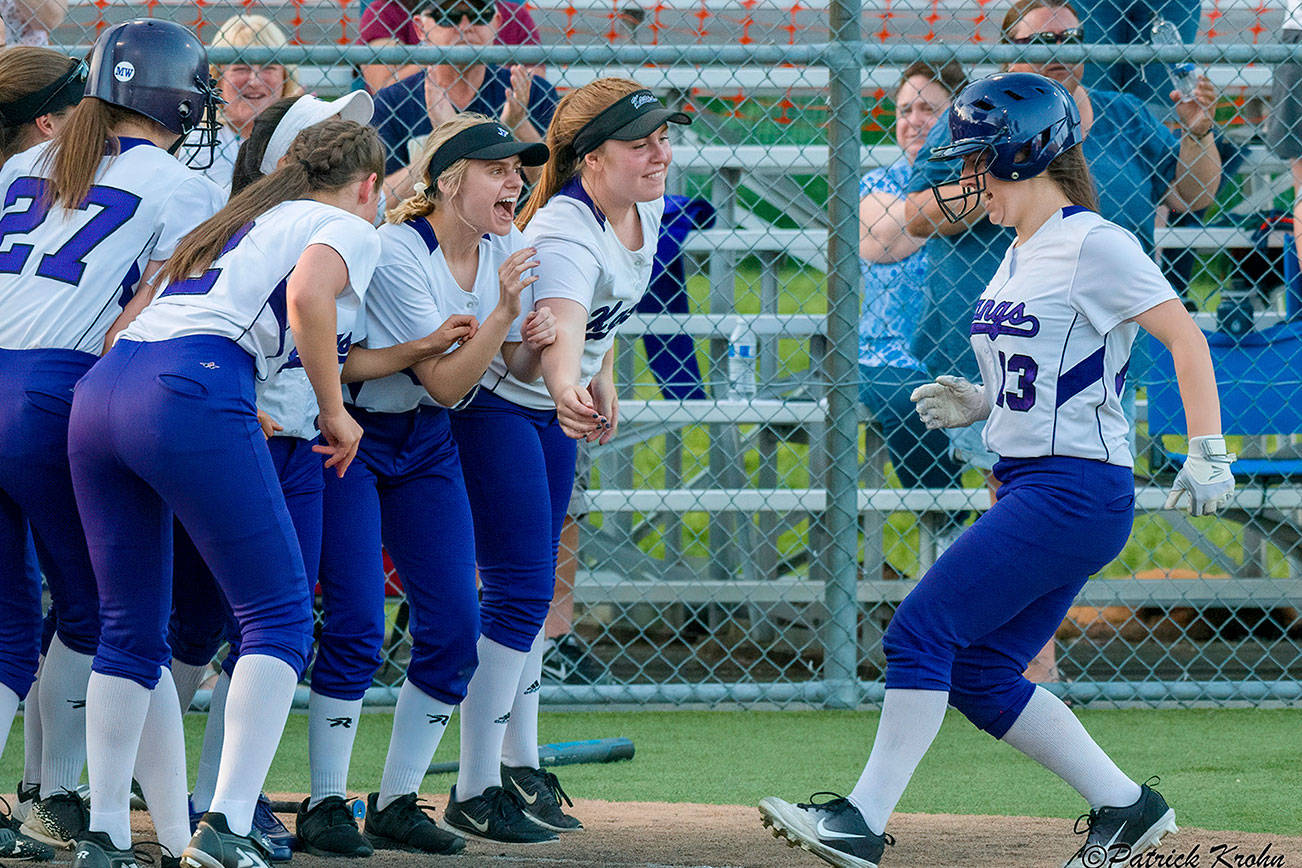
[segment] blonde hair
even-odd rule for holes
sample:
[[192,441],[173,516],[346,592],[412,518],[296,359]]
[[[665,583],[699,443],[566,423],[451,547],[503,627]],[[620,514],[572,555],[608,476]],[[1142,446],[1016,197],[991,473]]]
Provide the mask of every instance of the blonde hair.
[[459,191],[468,167],[468,159],[458,160],[443,170],[438,179],[431,179],[429,175],[430,161],[438,148],[462,131],[484,123],[496,123],[493,119],[479,113],[460,113],[441,124],[430,134],[418,161],[423,167],[421,179],[416,186],[416,193],[400,202],[386,213],[386,223],[399,224],[415,218],[422,218],[434,213],[445,199],[438,182],[447,181],[450,188],[446,198],[454,197]]
[[260,179],[237,194],[217,213],[185,236],[162,269],[161,275],[164,285],[196,275],[211,266],[229,241],[242,226],[278,204],[314,193],[338,190],[367,174],[375,174],[377,193],[383,178],[384,150],[377,133],[373,128],[350,121],[333,118],[302,130],[290,146],[285,164],[271,174]]
[[[288,45],[289,41],[284,31],[274,22],[260,14],[236,14],[226,20],[214,35],[210,48],[236,48],[255,47],[278,48]],[[301,95],[302,91],[295,78],[296,68],[289,64],[267,64],[281,67],[284,71],[284,81],[280,98]],[[221,66],[210,65],[210,74],[215,78],[220,78]]]
[[[75,61],[63,54],[49,48],[19,45],[0,51],[0,103],[14,102],[53,84],[70,70]],[[35,144],[31,135],[35,128],[35,118],[18,124],[0,123],[0,166],[16,153]]]
[[573,147],[574,139],[587,123],[624,96],[646,88],[630,78],[604,77],[595,80],[569,93],[560,100],[547,131],[546,143],[551,153],[539,181],[517,218],[517,226],[523,229],[542,206],[580,172],[581,166]]

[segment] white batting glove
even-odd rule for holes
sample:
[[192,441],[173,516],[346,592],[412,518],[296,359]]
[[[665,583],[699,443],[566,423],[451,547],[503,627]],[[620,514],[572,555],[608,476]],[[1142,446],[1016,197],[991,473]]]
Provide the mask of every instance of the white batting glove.
[[1224,439],[1221,435],[1205,435],[1190,438],[1188,455],[1172,486],[1165,504],[1166,509],[1176,509],[1186,493],[1189,497],[1188,511],[1195,516],[1213,514],[1228,501],[1235,487],[1235,481],[1229,467],[1236,459],[1236,455],[1226,451]]
[[917,387],[909,397],[916,405],[917,413],[928,429],[965,427],[990,416],[990,407],[986,399],[984,388],[960,377],[944,375],[937,378],[935,382]]

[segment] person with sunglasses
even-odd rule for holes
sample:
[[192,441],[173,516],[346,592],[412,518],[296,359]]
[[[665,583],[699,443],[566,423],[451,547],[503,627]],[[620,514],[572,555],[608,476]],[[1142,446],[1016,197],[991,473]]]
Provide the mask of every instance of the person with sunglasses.
[[[397,45],[418,46],[422,39],[412,11],[420,7],[420,0],[375,0],[365,5],[359,25],[359,43],[374,47]],[[538,28],[529,10],[523,3],[512,0],[497,0],[496,9],[501,23],[496,36],[496,45],[537,45],[540,41]],[[410,64],[400,65],[366,64],[359,67],[367,90],[374,93],[420,70],[420,65]]]
[[[1097,186],[1101,214],[1136,235],[1147,254],[1155,253],[1154,230],[1159,205],[1178,213],[1203,209],[1212,203],[1220,182],[1220,158],[1213,140],[1215,89],[1202,77],[1192,100],[1180,101],[1178,92],[1170,93],[1183,129],[1171,131],[1135,96],[1083,86],[1083,63],[1011,63],[1008,71],[1037,73],[1061,83],[1073,97],[1082,118],[1083,154]],[[907,229],[910,235],[927,238],[926,306],[911,348],[933,376],[954,371],[970,379],[977,376],[975,361],[967,350],[968,322],[976,295],[994,274],[1012,232],[988,221],[984,204],[977,202],[954,223],[944,209],[965,203],[954,166],[928,160],[932,151],[950,144],[947,118],[933,127],[914,164],[906,209]],[[1005,14],[1001,28],[1003,44],[1056,45],[1077,43],[1082,39],[1081,20],[1068,0],[1016,0]],[[986,472],[992,491],[998,487],[990,473],[996,457],[983,446],[980,423],[949,431],[955,451],[968,462]],[[1052,642],[1034,663],[1030,674],[1038,680],[1056,680]],[[1126,406],[1133,408],[1133,389],[1127,391]],[[940,187],[941,196],[933,196],[931,187]]]
[[[386,194],[395,201],[410,197],[424,167],[417,162],[415,169],[409,168],[433,129],[459,113],[472,112],[500,120],[520,142],[541,142],[559,99],[555,87],[530,67],[476,63],[465,66],[434,64],[376,93],[374,123],[386,148]],[[416,13],[415,22],[425,41],[436,46],[492,45],[502,21],[493,0],[431,0]],[[540,170],[527,166],[526,175],[532,182]]]

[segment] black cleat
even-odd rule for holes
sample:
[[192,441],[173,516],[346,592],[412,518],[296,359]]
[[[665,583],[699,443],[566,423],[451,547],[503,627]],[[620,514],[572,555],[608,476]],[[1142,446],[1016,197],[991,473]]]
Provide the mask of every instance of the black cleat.
[[527,817],[544,828],[557,832],[580,831],[583,827],[580,821],[562,810],[560,802],[564,801],[569,807],[573,807],[573,803],[561,787],[555,773],[529,767],[512,767],[501,765],[502,788],[514,793]]
[[180,862],[181,868],[268,868],[271,861],[265,840],[254,829],[249,837],[237,835],[230,831],[225,815],[208,811],[199,823],[196,833],[182,854]]
[[20,780],[16,787],[17,803],[13,808],[10,815],[11,819],[21,824],[29,814],[31,806],[39,799],[40,783],[34,783],[29,786],[24,786],[24,782]]
[[531,844],[550,842],[558,840],[557,836],[534,821],[522,810],[522,800],[513,793],[499,786],[489,788],[482,794],[462,802],[457,800],[455,785],[443,819],[444,826],[457,833],[470,837],[500,843]]
[[605,667],[571,632],[551,639],[545,639],[541,674],[544,681],[554,683],[577,684],[594,684],[601,680],[605,674]]
[[[814,793],[810,803],[798,803],[794,805],[774,797],[766,797],[758,803],[763,825],[771,828],[774,836],[785,838],[790,846],[803,848],[832,865],[842,868],[877,868],[886,845],[894,845],[894,839],[888,834],[878,835],[870,829],[860,812],[849,800],[834,793]],[[832,796],[831,800],[815,804],[812,799],[821,795]]]
[[21,833],[19,822],[11,816],[7,800],[0,798],[0,803],[4,804],[4,812],[0,814],[0,859],[16,861],[51,861],[54,856],[54,848],[45,843],[34,840]]
[[73,790],[65,790],[44,799],[40,799],[33,803],[26,819],[22,824],[21,833],[30,838],[58,848],[71,848],[75,841],[79,841],[88,831],[89,811],[79,794]]
[[[1103,807],[1077,818],[1075,833],[1086,835],[1086,841],[1065,864],[1063,868],[1119,864],[1125,863],[1158,845],[1165,834],[1178,831],[1174,818],[1175,814],[1158,792],[1145,783],[1141,788],[1141,795],[1134,804],[1124,807]],[[1151,778],[1152,784],[1159,781],[1155,778]]]
[[363,836],[359,830],[350,807],[342,797],[329,795],[309,810],[310,799],[304,799],[297,812],[295,829],[300,850],[310,854],[323,857],[346,857],[353,858],[368,857],[373,854],[373,847]]
[[106,833],[97,831],[87,831],[73,843],[73,854],[72,868],[142,868],[142,861],[146,865],[152,864],[153,859],[142,859],[138,862],[135,850],[131,848],[120,850],[115,847],[112,841]]
[[465,848],[465,840],[457,834],[439,827],[431,816],[432,808],[419,803],[417,793],[409,793],[396,799],[382,810],[377,808],[378,793],[370,793],[368,797],[365,824],[365,836],[375,850],[394,850],[441,855],[450,855],[458,853]]

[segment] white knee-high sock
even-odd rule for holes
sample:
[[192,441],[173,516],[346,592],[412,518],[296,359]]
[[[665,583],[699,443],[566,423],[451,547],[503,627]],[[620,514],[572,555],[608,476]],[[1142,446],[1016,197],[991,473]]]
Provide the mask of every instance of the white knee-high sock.
[[903,793],[914,771],[937,734],[944,717],[948,696],[946,690],[888,689],[885,693],[880,721],[867,764],[849,799],[859,809],[871,830],[877,834],[883,833],[890,816]]
[[333,698],[312,691],[309,701],[309,758],[311,783],[309,809],[328,796],[346,798],[348,773],[351,755],[360,720],[362,699],[348,700]]
[[1026,706],[1003,737],[1004,741],[1052,771],[1080,793],[1093,809],[1108,806],[1129,806],[1139,799],[1140,786],[1125,775],[1093,740],[1073,713],[1057,696],[1042,687],[1037,687]]
[[281,659],[264,654],[242,654],[234,667],[225,710],[225,735],[219,772],[210,810],[225,815],[231,831],[238,835],[248,835],[255,805],[281,737],[298,679],[293,667]]
[[204,739],[197,768],[195,785],[191,797],[192,806],[197,811],[206,812],[211,804],[220,766],[225,730],[225,711],[230,684],[230,678],[223,669],[219,675],[212,691],[205,728]]
[[128,679],[93,672],[88,683],[86,697],[87,733],[86,751],[91,803],[88,829],[108,834],[116,848],[127,849],[131,842],[129,805],[132,771],[150,703],[150,690]]
[[540,629],[526,658],[511,710],[511,717],[504,736],[501,755],[503,766],[539,768],[538,745],[538,728],[541,668],[545,641],[544,632]]
[[40,677],[44,660],[43,655],[38,665],[37,676],[24,701],[24,769],[21,783],[25,788],[39,784],[41,772],[42,750],[42,733],[39,697]]
[[16,692],[7,686],[0,684],[0,756],[2,756],[20,700]]
[[401,688],[394,716],[393,727],[377,799],[377,808],[382,810],[399,797],[419,790],[430,763],[444,733],[454,707],[428,696],[408,679]]
[[45,660],[40,698],[42,741],[41,794],[43,798],[77,786],[86,762],[87,724],[87,687],[91,672],[92,656],[75,652],[65,646],[56,634],[52,640]]
[[140,785],[155,827],[158,842],[173,854],[181,853],[191,839],[187,802],[185,744],[181,714],[171,673],[164,668],[159,681],[151,693],[148,712],[145,718],[141,738],[144,749],[138,751],[134,767],[134,776]]
[[481,635],[477,643],[478,665],[469,683],[466,696],[461,705],[460,748],[460,765],[456,789],[458,801],[463,801],[480,795],[488,788],[501,785],[500,772],[503,740],[527,654],[507,647]]
[[171,671],[182,715],[187,712],[201,683],[211,671],[208,664],[197,666],[173,658],[171,665]]

